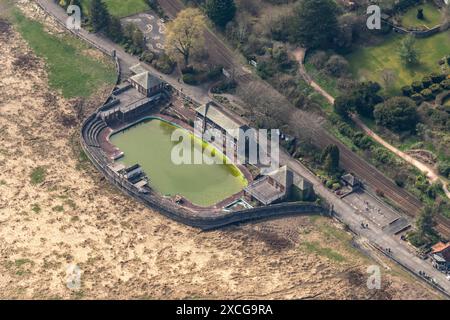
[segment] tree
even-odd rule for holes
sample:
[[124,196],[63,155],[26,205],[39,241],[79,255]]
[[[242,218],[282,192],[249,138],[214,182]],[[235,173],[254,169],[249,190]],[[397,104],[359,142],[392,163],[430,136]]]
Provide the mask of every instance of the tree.
[[[303,0],[295,7],[294,12],[293,20],[291,24],[292,28],[292,40],[299,43],[304,46],[310,48],[328,48],[332,45],[337,29],[338,31],[337,8],[336,3],[332,0]],[[320,24],[318,21],[320,18]]]
[[189,59],[194,49],[201,47],[204,40],[204,29],[206,25],[204,17],[201,12],[197,9],[188,8],[180,12],[174,20],[168,24],[166,37],[166,41],[168,52],[174,58],[181,55],[184,60],[185,67],[189,65]]
[[392,87],[392,86],[395,82],[397,78],[397,75],[394,70],[390,69],[383,69],[381,73],[381,77],[383,81],[386,90],[387,89],[388,89]]
[[419,8],[417,12],[417,19],[422,20],[424,20],[425,16],[424,18],[424,12],[423,14],[424,9],[423,8]]
[[359,84],[352,93],[354,101],[354,106],[356,111],[361,115],[366,117],[373,118],[373,114],[375,105],[382,102],[383,98],[377,93],[381,90],[381,86],[378,83],[369,81],[365,82]]
[[89,11],[90,17],[90,22],[95,32],[103,31],[108,29],[110,23],[110,19],[111,19],[107,8],[105,4],[102,0],[92,0],[90,3]]
[[236,11],[236,6],[234,0],[207,0],[205,6],[206,14],[215,24],[221,28],[224,28],[227,24],[229,22],[234,18]]
[[352,97],[348,95],[341,95],[336,98],[334,102],[334,109],[337,114],[344,118],[347,118],[350,112],[353,111],[355,103],[353,97]]
[[123,31],[123,29],[119,18],[112,16],[109,24],[107,33],[109,38],[113,40],[115,42],[120,42],[122,41],[124,36]]
[[411,65],[418,64],[419,62],[420,57],[420,53],[416,47],[416,43],[415,36],[413,35],[407,35],[401,42],[399,50],[399,54],[402,61],[407,65]]
[[326,171],[331,174],[333,174],[337,172],[339,168],[340,157],[340,153],[339,148],[335,145],[328,145],[323,151],[321,157],[322,162]]
[[393,130],[401,132],[404,131],[412,131],[415,129],[419,119],[417,111],[415,102],[409,98],[405,97],[392,97],[384,102],[383,104],[379,104],[375,107],[374,114],[375,119],[377,124],[384,126]]
[[416,222],[416,226],[418,230],[418,234],[421,239],[425,238],[428,236],[433,236],[437,233],[434,229],[435,225],[436,227],[436,221],[435,223],[434,217],[436,209],[434,207],[426,206],[422,211],[419,216]]

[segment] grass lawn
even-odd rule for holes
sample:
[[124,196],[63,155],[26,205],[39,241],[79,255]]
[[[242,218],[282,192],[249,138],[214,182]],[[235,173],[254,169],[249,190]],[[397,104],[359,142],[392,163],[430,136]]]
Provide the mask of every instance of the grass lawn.
[[89,56],[85,51],[90,48],[80,40],[68,35],[57,36],[46,33],[41,23],[29,19],[25,17],[19,12],[15,10],[13,21],[19,31],[36,55],[45,59],[49,76],[49,84],[51,88],[61,91],[64,98],[70,98],[79,96],[88,97],[103,85],[107,84],[111,85],[115,83],[116,77],[114,64],[105,58],[105,59]]
[[[431,28],[441,23],[441,13],[435,5],[427,1],[424,5],[421,5],[412,7],[405,12],[401,19],[401,25],[407,28],[412,28],[416,27],[421,28]],[[419,8],[423,8],[424,17],[423,21],[417,18],[417,13]]]
[[382,44],[370,47],[361,47],[352,53],[346,56],[350,63],[350,67],[353,74],[361,80],[369,80],[376,81],[383,86],[382,76],[382,71],[386,69],[392,70],[396,74],[396,78],[395,82],[387,92],[391,94],[397,94],[402,86],[409,85],[415,80],[422,80],[423,77],[431,73],[441,71],[437,61],[450,53],[450,30],[427,38],[417,38],[416,45],[420,53],[420,64],[412,67],[407,67],[400,59],[398,52],[400,43],[404,36],[396,34],[390,34]]
[[[146,4],[145,0],[104,0],[105,4],[106,4],[111,15],[121,18],[145,11],[149,10],[149,6]],[[90,0],[82,0],[81,4],[82,4],[84,12],[86,13]]]

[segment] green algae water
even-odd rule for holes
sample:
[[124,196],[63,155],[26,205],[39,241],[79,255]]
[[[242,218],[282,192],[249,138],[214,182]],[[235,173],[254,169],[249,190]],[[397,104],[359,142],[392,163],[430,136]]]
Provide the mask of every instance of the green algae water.
[[[139,163],[147,175],[152,188],[163,195],[172,196],[179,194],[198,206],[206,207],[211,206],[246,188],[247,182],[241,171],[235,166],[231,164],[186,164],[176,165],[171,159],[172,150],[178,142],[171,141],[172,134],[178,127],[158,119],[147,119],[129,128],[112,135],[109,140],[125,154],[119,161],[128,166]],[[192,137],[193,141],[192,148],[202,148],[202,142],[198,139]]]

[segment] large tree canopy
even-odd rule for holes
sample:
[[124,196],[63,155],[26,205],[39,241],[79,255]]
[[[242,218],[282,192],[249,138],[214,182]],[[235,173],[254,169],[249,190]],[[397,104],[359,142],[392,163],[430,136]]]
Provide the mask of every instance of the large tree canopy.
[[418,114],[416,108],[415,102],[409,98],[405,97],[394,97],[387,100],[382,104],[376,105],[374,113],[375,119],[377,124],[384,126],[391,129],[395,131],[411,131],[415,129],[419,119]]
[[339,148],[335,145],[328,145],[323,151],[321,155],[321,160],[323,164],[325,169],[328,173],[333,174],[337,172],[339,170],[340,154]]
[[292,29],[293,40],[298,43],[307,48],[328,48],[333,46],[333,40],[338,29],[337,11],[337,4],[332,0],[303,0],[297,6],[294,11],[294,15],[292,23]]
[[109,13],[105,4],[102,0],[92,0],[90,3],[89,12],[91,25],[95,32],[102,31],[106,30],[109,26],[110,22],[110,17]]
[[193,50],[202,46],[204,39],[204,29],[206,25],[204,17],[201,12],[197,9],[188,8],[180,12],[174,20],[168,24],[167,30],[166,41],[168,52],[173,58],[181,55],[184,60],[185,66],[188,66],[190,57]]
[[236,11],[236,6],[234,0],[207,0],[205,5],[206,13],[211,20],[219,27],[224,28],[227,24],[229,22],[234,18]]

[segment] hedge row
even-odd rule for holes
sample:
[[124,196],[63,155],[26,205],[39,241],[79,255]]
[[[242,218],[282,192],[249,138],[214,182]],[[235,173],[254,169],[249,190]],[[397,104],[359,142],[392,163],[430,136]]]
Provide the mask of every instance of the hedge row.
[[434,73],[424,77],[422,81],[414,81],[410,86],[406,86],[402,87],[402,91],[403,95],[411,98],[418,103],[431,100],[435,98],[437,94],[438,94],[444,90],[450,90],[450,75],[438,74]]

